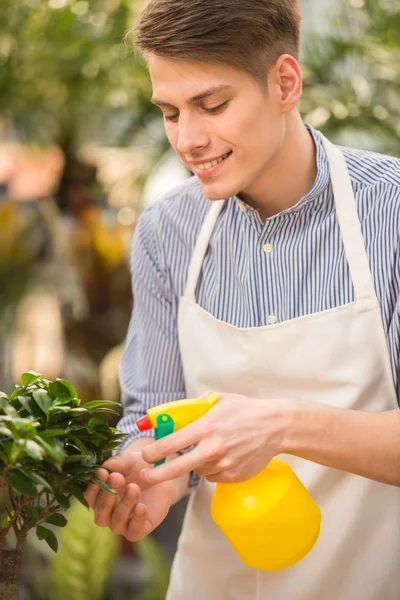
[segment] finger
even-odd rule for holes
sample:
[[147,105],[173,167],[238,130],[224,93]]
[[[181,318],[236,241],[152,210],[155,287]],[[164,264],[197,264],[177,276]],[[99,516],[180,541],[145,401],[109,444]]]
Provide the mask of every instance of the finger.
[[153,464],[158,461],[179,451],[198,444],[202,438],[203,432],[203,416],[196,421],[173,433],[145,447],[142,451],[142,458],[148,463]]
[[221,467],[219,467],[217,462],[213,461],[214,462],[209,462],[195,469],[196,474],[202,477],[206,477],[211,476],[217,474],[221,472]]
[[[113,510],[119,500],[119,496],[104,491],[100,491],[97,497],[96,503],[94,507],[94,520],[97,525],[103,527],[109,526]],[[120,488],[120,479],[112,480],[112,475],[119,475],[117,474],[111,474],[108,482],[117,492]]]
[[[84,494],[86,500],[91,508],[94,508],[100,489],[98,485],[92,482],[88,487]],[[104,469],[100,468],[95,470],[94,475],[99,479],[104,482],[108,481],[109,473]]]
[[143,469],[140,472],[141,479],[148,485],[152,485],[178,478],[195,470],[205,463],[209,457],[204,455],[204,451],[200,445],[195,448],[195,449],[164,464],[156,467]]
[[141,457],[141,452],[121,452],[103,463],[102,468],[114,472],[118,472],[123,475],[127,475],[134,465]]
[[135,508],[133,512],[127,529],[127,533],[126,538],[130,541],[136,541],[144,537],[150,533],[153,528],[151,523],[147,517],[147,509],[145,505],[141,503],[138,503]]
[[110,528],[114,533],[124,535],[126,534],[131,514],[140,496],[140,488],[135,484],[128,484],[120,500],[113,510],[110,521]]

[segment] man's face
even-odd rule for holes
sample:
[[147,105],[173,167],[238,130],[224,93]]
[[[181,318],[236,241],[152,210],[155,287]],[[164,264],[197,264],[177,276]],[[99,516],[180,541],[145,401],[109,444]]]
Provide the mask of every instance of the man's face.
[[279,91],[273,84],[268,86],[268,92],[249,75],[232,67],[222,64],[203,64],[179,60],[167,59],[153,54],[147,59],[153,87],[153,101],[163,110],[166,130],[169,141],[184,163],[200,180],[204,194],[211,200],[222,199],[244,192],[250,196],[262,193],[263,177],[273,164],[275,157],[283,143],[285,123],[279,105]]

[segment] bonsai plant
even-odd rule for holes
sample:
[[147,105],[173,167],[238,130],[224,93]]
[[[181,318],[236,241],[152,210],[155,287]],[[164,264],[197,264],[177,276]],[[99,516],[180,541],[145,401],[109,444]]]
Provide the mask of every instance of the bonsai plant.
[[[112,450],[117,447],[125,435],[108,425],[107,420],[93,413],[116,413],[110,406],[116,402],[92,401],[80,406],[81,402],[73,385],[66,380],[60,379],[50,381],[31,371],[22,375],[22,385],[18,385],[10,395],[0,392],[0,505],[5,506],[5,518],[0,529],[0,599],[5,600],[18,600],[17,576],[21,567],[23,553],[28,531],[35,528],[38,539],[44,539],[53,550],[57,552],[58,542],[51,526],[62,527],[68,522],[61,511],[70,507],[70,499],[74,497],[87,507],[83,493],[90,482],[95,482],[112,494],[112,490],[94,477],[94,469],[102,464]],[[6,546],[6,536],[13,532],[16,540],[15,547]]]

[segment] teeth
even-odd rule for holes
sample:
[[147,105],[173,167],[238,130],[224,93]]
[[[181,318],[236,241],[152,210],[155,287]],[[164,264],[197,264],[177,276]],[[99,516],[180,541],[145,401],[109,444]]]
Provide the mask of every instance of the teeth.
[[229,155],[229,152],[227,153],[221,157],[213,161],[196,165],[196,167],[198,170],[202,170],[210,168],[221,162],[223,160]]

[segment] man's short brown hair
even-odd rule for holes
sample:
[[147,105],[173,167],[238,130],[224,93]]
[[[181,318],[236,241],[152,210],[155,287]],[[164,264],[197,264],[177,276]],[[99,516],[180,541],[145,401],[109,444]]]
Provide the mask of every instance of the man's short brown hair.
[[138,23],[131,31],[136,37],[136,45],[143,54],[153,53],[163,57],[210,63],[222,62],[246,72],[261,83],[266,83],[266,73],[281,54],[289,54],[298,59],[300,40],[300,27],[299,0],[151,0],[144,10]]

